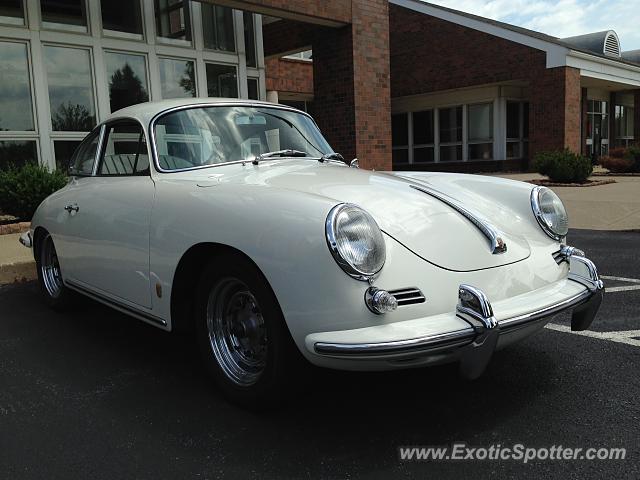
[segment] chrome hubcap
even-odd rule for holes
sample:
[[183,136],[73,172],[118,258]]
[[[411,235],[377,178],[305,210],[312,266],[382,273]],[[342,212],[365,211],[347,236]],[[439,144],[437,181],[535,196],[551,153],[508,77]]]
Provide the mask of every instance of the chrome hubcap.
[[267,350],[267,333],[264,319],[256,298],[245,283],[236,278],[226,278],[217,282],[209,294],[207,308],[207,325],[209,338],[212,349],[218,363],[227,377],[237,385],[248,386],[255,384],[258,380],[266,365]]
[[57,254],[51,237],[49,234],[43,241],[41,253],[41,265],[40,267],[44,285],[48,293],[51,297],[56,298],[60,295],[63,285]]

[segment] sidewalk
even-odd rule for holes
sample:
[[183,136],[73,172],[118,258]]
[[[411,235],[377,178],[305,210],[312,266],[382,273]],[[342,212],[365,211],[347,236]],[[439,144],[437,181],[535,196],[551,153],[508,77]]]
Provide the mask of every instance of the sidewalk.
[[24,247],[19,242],[20,234],[8,234],[6,235],[0,235],[0,284],[11,283],[15,281],[28,280],[36,279],[36,273],[32,250]]
[[[618,183],[589,187],[551,187],[562,200],[568,212],[570,228],[601,230],[640,230],[640,176],[608,176],[606,177],[591,177],[596,179],[613,178]],[[497,175],[496,176],[523,181],[546,178],[536,173]]]

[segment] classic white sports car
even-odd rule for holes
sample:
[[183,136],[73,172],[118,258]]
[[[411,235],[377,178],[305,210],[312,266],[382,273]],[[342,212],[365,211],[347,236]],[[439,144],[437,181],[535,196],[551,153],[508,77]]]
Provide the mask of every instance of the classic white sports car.
[[560,199],[548,188],[486,176],[435,173],[376,172],[350,167],[328,144],[311,117],[299,110],[263,102],[195,99],[142,104],[117,111],[84,139],[71,160],[69,184],[42,202],[21,242],[34,249],[42,292],[52,307],[63,308],[77,291],[165,330],[194,329],[209,369],[228,397],[253,406],[273,399],[290,378],[287,373],[301,353],[312,364],[338,369],[385,370],[459,361],[462,374],[473,379],[482,373],[495,350],[530,334],[560,312],[573,309],[572,329],[588,329],[601,303],[604,290],[595,267],[581,251],[564,243],[568,228],[567,215]]

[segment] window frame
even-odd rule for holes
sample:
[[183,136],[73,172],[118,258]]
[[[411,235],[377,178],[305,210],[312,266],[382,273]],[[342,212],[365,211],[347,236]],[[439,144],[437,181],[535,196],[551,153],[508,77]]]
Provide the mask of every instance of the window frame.
[[69,24],[52,22],[48,22],[43,19],[42,8],[42,0],[38,0],[39,23],[40,27],[43,31],[60,32],[69,33],[77,35],[92,36],[93,34],[91,27],[91,12],[89,6],[89,2],[86,0],[80,0],[80,2],[84,8],[85,29],[73,28],[74,24]]
[[[230,67],[235,69],[236,96],[231,98],[240,98],[240,83],[239,79],[240,75],[238,65],[229,63],[219,62],[221,61],[210,60],[204,59],[205,76],[207,81],[206,88],[207,98],[226,98],[224,97],[214,97],[209,95],[209,79],[207,71],[207,65],[214,65],[226,67]],[[196,89],[197,91],[197,84]]]
[[[145,67],[145,85],[148,101],[152,101],[151,92],[151,86],[152,80],[149,62],[149,54],[143,51],[121,50],[103,47],[102,52],[105,76],[105,80],[104,84],[106,89],[106,98],[110,113],[114,112],[111,108],[111,93],[109,87],[109,74],[107,62],[107,57],[111,54],[141,57],[144,59]],[[158,65],[158,79],[159,77],[159,63]]]
[[21,4],[22,12],[22,22],[20,25],[19,23],[3,22],[1,19],[4,18],[17,18],[15,17],[10,17],[0,16],[0,22],[0,26],[4,27],[13,28],[19,28],[28,29],[29,27],[28,9],[26,4],[28,0],[20,0]]
[[[151,153],[148,136],[146,134],[144,126],[139,120],[129,117],[123,117],[111,120],[102,124],[103,129],[101,136],[97,158],[94,165],[94,176],[99,178],[126,177],[151,177]],[[144,140],[149,158],[149,167],[146,172],[142,172],[127,174],[103,174],[99,172],[103,163],[109,135],[109,130],[119,124],[135,124],[140,127],[140,132],[138,140],[138,150],[141,143],[140,136],[144,136]],[[136,156],[139,156],[139,149]]]
[[184,5],[179,8],[184,8],[185,15],[187,16],[185,28],[185,33],[189,33],[189,40],[185,40],[162,36],[158,27],[158,15],[159,11],[158,2],[161,0],[152,0],[151,5],[153,16],[154,38],[158,45],[170,47],[178,47],[191,49],[195,49],[195,43],[196,35],[203,35],[202,30],[202,24],[199,25],[200,32],[196,32],[196,29],[194,25],[194,13],[192,9],[193,0],[190,0],[186,2],[183,0],[179,3],[171,7],[170,10],[174,9],[178,9],[177,5]]
[[[107,2],[110,0],[98,0],[97,15],[99,19],[100,36],[104,38],[115,39],[127,41],[146,43],[145,26],[145,9],[143,4],[144,0],[132,0],[138,4],[140,15],[140,21],[141,33],[137,34],[116,30],[109,29],[105,28],[103,20],[102,7],[103,2]],[[154,21],[155,23],[155,16]]]

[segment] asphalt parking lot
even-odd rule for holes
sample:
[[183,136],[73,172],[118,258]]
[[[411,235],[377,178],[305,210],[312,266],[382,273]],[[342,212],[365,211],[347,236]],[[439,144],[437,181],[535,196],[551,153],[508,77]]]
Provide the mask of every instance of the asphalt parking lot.
[[[35,283],[0,287],[0,479],[37,478],[414,478],[504,477],[567,478],[640,478],[640,287],[630,280],[640,279],[640,233],[572,231],[568,242],[585,250],[608,278],[604,283],[614,291],[607,293],[591,337],[564,332],[568,318],[558,318],[550,328],[496,355],[484,376],[472,383],[457,378],[455,366],[390,373],[366,374],[311,370],[308,386],[279,411],[256,414],[229,405],[207,378],[189,338],[169,335],[92,302],[67,315],[53,313],[40,301]],[[529,462],[486,460],[407,462],[399,459],[398,446],[449,446],[456,441],[476,447],[522,445],[529,447],[626,447],[626,460],[540,460]]]

